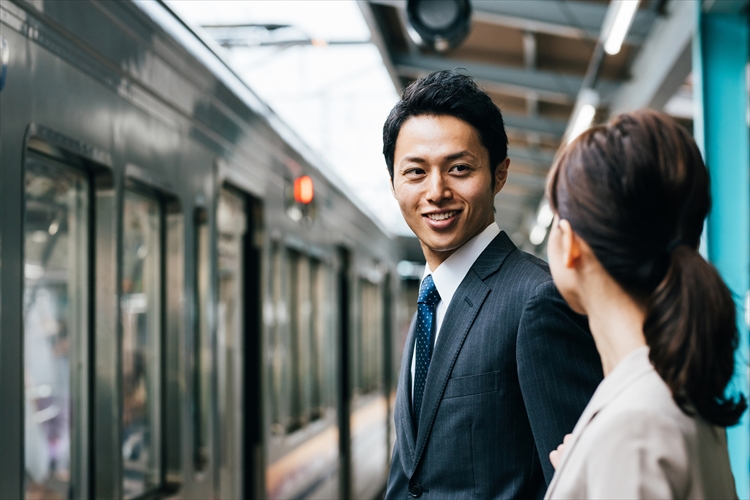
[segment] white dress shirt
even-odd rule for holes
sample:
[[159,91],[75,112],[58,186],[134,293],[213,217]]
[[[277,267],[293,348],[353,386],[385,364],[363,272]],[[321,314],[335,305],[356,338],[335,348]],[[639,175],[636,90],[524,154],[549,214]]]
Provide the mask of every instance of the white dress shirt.
[[[441,326],[447,310],[457,289],[476,260],[500,232],[498,226],[493,222],[483,231],[468,241],[454,252],[433,271],[426,264],[423,279],[431,274],[438,293],[441,299],[436,306],[436,314],[434,332],[433,353],[436,348]],[[416,349],[414,349],[411,366],[412,394],[413,400],[413,391],[416,356]]]

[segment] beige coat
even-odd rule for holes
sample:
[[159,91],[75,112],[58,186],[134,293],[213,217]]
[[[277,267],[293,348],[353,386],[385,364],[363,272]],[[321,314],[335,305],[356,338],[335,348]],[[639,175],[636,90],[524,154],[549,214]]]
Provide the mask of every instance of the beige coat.
[[684,414],[675,403],[667,386],[656,372],[648,359],[648,347],[643,347],[630,354],[602,381],[578,422],[547,492],[545,499],[623,498],[632,499],[661,499],[736,498],[734,480],[730,469],[725,430]]

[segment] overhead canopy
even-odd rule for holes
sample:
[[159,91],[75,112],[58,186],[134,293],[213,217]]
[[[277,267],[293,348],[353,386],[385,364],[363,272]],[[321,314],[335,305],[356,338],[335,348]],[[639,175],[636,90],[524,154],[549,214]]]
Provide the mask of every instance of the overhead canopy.
[[[418,45],[409,33],[405,0],[369,0],[358,2],[396,88],[399,93],[415,79],[436,70],[461,68],[487,90],[503,112],[510,143],[511,168],[508,183],[496,200],[498,222],[518,244],[537,252],[542,246],[530,244],[529,239],[543,195],[546,174],[569,123],[580,91],[593,60],[610,4],[607,0],[546,1],[510,0],[471,0],[472,22],[470,34],[460,46],[441,53]],[[694,23],[688,20],[695,7],[691,1],[642,0],[621,49],[616,55],[603,54],[593,86],[599,94],[598,120],[606,119],[612,107],[619,111],[646,106],[662,108],[690,73],[690,45]],[[639,74],[633,75],[634,67],[639,67]],[[642,49],[648,45],[648,54]]]

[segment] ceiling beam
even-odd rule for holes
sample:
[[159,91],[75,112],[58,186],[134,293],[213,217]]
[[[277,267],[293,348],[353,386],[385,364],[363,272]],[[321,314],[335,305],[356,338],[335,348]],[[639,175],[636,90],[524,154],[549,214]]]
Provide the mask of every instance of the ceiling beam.
[[517,185],[525,188],[532,189],[536,191],[543,192],[546,185],[546,175],[534,175],[529,173],[514,171],[511,169],[508,174],[507,183]]
[[[539,99],[565,104],[574,102],[583,82],[582,77],[531,69],[454,60],[435,55],[391,54],[391,61],[399,75],[416,78],[434,71],[459,68],[465,69],[468,74],[485,86],[498,91],[523,97],[530,91],[536,92]],[[596,85],[604,101],[616,89],[616,83],[601,81]]]
[[[508,0],[472,0],[473,18],[478,21],[510,27],[521,30],[537,32],[572,38],[593,40],[598,38],[607,10],[607,5],[572,0],[552,1]],[[653,9],[642,9],[637,13],[625,42],[633,44],[641,43],[656,15]],[[369,3],[389,6],[401,9],[405,8],[406,0],[369,0]]]
[[644,42],[632,66],[632,79],[622,85],[620,89],[612,96],[610,110],[613,115],[645,107],[661,109],[683,83],[692,69],[691,47],[695,26],[695,6],[693,2],[677,1],[672,0],[667,5],[667,15],[655,21],[652,31]]
[[383,37],[381,29],[373,11],[371,3],[359,1],[357,3],[362,13],[371,34],[371,38],[379,50],[384,65],[397,91],[400,92],[402,87],[401,79],[392,63],[389,55],[390,51],[386,42]]
[[547,169],[550,168],[554,160],[554,153],[542,150],[510,146],[508,150],[508,156],[511,160],[511,165],[514,160],[529,166]]
[[524,116],[518,115],[506,114],[502,116],[506,128],[529,132],[541,135],[547,136],[557,141],[561,140],[567,126],[567,121],[555,119],[546,118],[538,116]]
[[[541,32],[564,37],[595,40],[599,38],[603,22],[609,5],[577,1],[565,0],[561,1],[495,0],[472,0],[474,18],[481,21],[529,31]],[[626,38],[626,43],[637,44],[642,41],[656,16],[652,9],[640,9],[636,15]]]

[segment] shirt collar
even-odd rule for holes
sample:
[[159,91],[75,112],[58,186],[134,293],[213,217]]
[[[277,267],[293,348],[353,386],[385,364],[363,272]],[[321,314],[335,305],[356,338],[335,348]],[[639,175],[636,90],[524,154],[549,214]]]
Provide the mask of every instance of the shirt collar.
[[425,265],[425,272],[423,278],[431,274],[441,300],[447,304],[451,302],[453,296],[469,270],[480,255],[500,232],[498,226],[493,222],[480,233],[465,243],[452,254],[433,271],[429,270],[429,265]]

